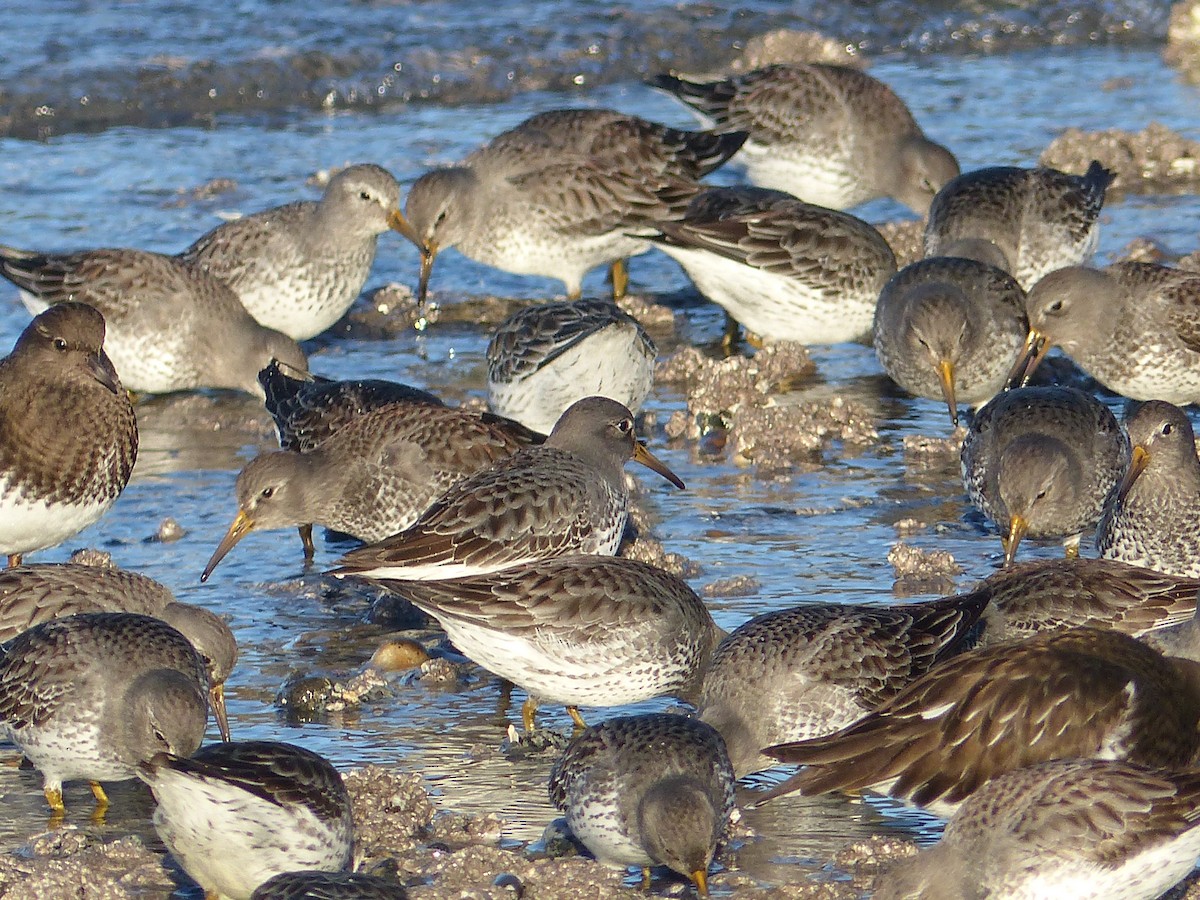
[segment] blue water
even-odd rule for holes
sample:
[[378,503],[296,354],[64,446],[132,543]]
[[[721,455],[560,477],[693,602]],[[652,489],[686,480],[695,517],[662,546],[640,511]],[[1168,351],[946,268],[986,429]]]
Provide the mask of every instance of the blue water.
[[[865,49],[875,73],[906,99],[930,136],[954,149],[965,169],[990,164],[1030,164],[1063,127],[1140,129],[1156,120],[1196,138],[1200,93],[1160,61],[1168,4],[920,3],[677,5],[671,3],[269,2],[245,0],[216,14],[201,4],[161,1],[116,6],[92,2],[11,4],[0,38],[0,243],[51,250],[120,244],[174,252],[228,215],[318,194],[307,181],[318,170],[359,161],[378,162],[407,186],[425,169],[453,161],[533,112],[570,104],[609,106],[684,127],[693,121],[679,104],[641,84],[658,68],[718,68],[750,37],[776,27],[819,27]],[[251,400],[216,396],[152,400],[139,408],[144,444],[134,480],[108,516],[66,547],[37,555],[37,561],[63,560],[73,547],[93,545],[230,618],[243,654],[228,687],[235,736],[299,740],[345,767],[369,761],[394,763],[425,774],[447,808],[496,812],[510,822],[505,836],[529,841],[555,816],[543,794],[549,759],[509,761],[495,752],[511,714],[498,709],[498,684],[483,672],[461,691],[409,686],[396,698],[319,723],[289,726],[272,703],[276,689],[294,671],[355,672],[384,634],[364,621],[364,599],[330,595],[319,574],[346,548],[319,542],[315,568],[305,574],[295,533],[252,534],[202,587],[197,575],[233,517],[236,470],[269,443],[265,417]],[[949,430],[941,404],[898,397],[867,347],[837,346],[813,351],[822,378],[812,395],[849,397],[870,409],[880,436],[872,447],[834,446],[772,480],[651,433],[651,444],[689,485],[683,493],[654,478],[643,479],[664,546],[701,564],[694,587],[734,575],[751,575],[762,585],[755,596],[712,600],[713,615],[728,629],[756,613],[806,600],[891,600],[893,573],[886,559],[901,518],[926,524],[911,543],[951,552],[963,568],[961,586],[987,575],[1001,558],[999,542],[968,509],[953,465],[930,470],[906,464],[901,443],[906,435],[944,435]],[[310,345],[312,369],[330,377],[390,376],[457,400],[483,396],[484,332],[459,325],[387,340],[326,339]],[[760,839],[742,858],[766,882],[803,878],[849,837],[886,828],[914,834],[924,826],[889,809],[792,799],[751,814]],[[1133,238],[1149,237],[1180,253],[1196,249],[1197,197],[1138,195],[1116,200],[1105,210],[1099,260],[1114,259]],[[447,251],[433,275],[434,298],[448,304],[469,296],[551,297],[560,284],[498,273]],[[1,769],[1,834],[12,842],[44,825],[39,781],[33,773]],[[688,280],[670,260],[648,253],[630,266],[634,289],[652,295],[687,295]],[[384,236],[369,287],[416,280],[417,253],[396,235]],[[146,832],[145,811],[132,792],[117,792],[108,830]],[[0,283],[0,347],[7,349],[28,320],[14,293]],[[685,401],[674,388],[662,385],[647,404],[661,426]],[[859,211],[872,222],[908,218],[906,210],[882,201]],[[715,335],[721,319],[692,302],[693,333]],[[85,823],[91,799],[78,787],[67,795],[71,821]],[[196,201],[190,192],[218,177],[235,181],[234,190]],[[168,515],[187,532],[174,544],[149,540]],[[607,289],[597,273],[584,286],[596,295]],[[546,722],[566,727],[566,716],[548,707]]]

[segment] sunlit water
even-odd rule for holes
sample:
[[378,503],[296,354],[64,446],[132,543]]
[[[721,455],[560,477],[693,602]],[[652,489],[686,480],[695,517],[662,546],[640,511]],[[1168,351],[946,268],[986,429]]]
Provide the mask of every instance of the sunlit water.
[[[105,12],[92,3],[25,4],[0,37],[0,194],[0,242],[44,250],[121,244],[175,252],[228,212],[244,212],[316,193],[304,182],[316,170],[362,160],[383,164],[406,185],[428,167],[449,162],[534,112],[569,104],[609,106],[684,127],[693,121],[680,105],[640,82],[684,51],[682,67],[718,66],[739,42],[772,27],[810,25],[893,52],[877,57],[870,71],[895,87],[933,138],[953,148],[966,169],[988,164],[1030,164],[1061,128],[1142,128],[1156,120],[1195,138],[1200,95],[1160,61],[1166,4],[1111,3],[1073,14],[1066,7],[972,4],[967,12],[933,4],[796,4],[786,16],[765,2],[681,12],[672,4],[288,3],[243,2],[223,21],[202,22],[196,4],[161,1]],[[164,581],[183,599],[228,615],[243,654],[226,690],[236,737],[300,741],[346,768],[371,760],[422,772],[444,807],[503,816],[508,838],[533,841],[555,814],[544,797],[549,757],[510,759],[498,752],[507,724],[520,718],[502,705],[498,681],[481,671],[463,688],[401,685],[395,697],[319,723],[289,725],[272,701],[279,686],[295,672],[353,673],[387,632],[366,622],[367,602],[319,578],[347,546],[318,541],[316,565],[305,572],[294,532],[251,534],[202,586],[197,576],[234,514],[233,485],[238,468],[269,444],[265,416],[250,399],[153,399],[139,407],[143,446],[134,480],[108,516],[67,546],[38,555],[36,561],[58,561],[83,544],[109,550],[120,564]],[[730,629],[752,615],[805,600],[890,602],[894,575],[886,559],[901,518],[925,523],[911,543],[950,551],[963,567],[962,586],[988,574],[1000,559],[999,541],[966,506],[956,468],[905,465],[905,435],[943,435],[949,427],[941,404],[904,398],[883,376],[869,347],[839,346],[814,350],[821,377],[808,392],[849,396],[871,409],[880,438],[871,448],[833,447],[786,477],[766,479],[651,432],[651,444],[688,484],[686,493],[639,472],[664,545],[701,565],[694,587],[737,574],[759,580],[755,595],[710,601],[717,622]],[[454,399],[483,396],[485,332],[445,325],[385,341],[328,339],[309,345],[313,370],[332,377],[390,377]],[[741,858],[767,882],[806,877],[849,838],[882,830],[929,834],[930,820],[889,806],[791,798],[748,814],[760,842]],[[1134,237],[1148,236],[1181,253],[1196,249],[1197,197],[1135,196],[1106,207],[1099,259],[1113,258]],[[432,285],[436,296],[552,297],[559,284],[497,273],[450,252],[439,258]],[[634,290],[679,298],[692,335],[715,337],[721,319],[688,293],[688,281],[669,259],[648,253],[630,266]],[[38,775],[0,769],[0,835],[11,844],[45,825]],[[384,237],[369,286],[416,280],[416,251],[394,235]],[[107,830],[147,834],[148,802],[138,788],[117,788]],[[0,285],[0,346],[9,347],[28,319],[8,285]],[[647,405],[660,424],[685,403],[675,388],[659,387]],[[85,787],[68,788],[69,820],[84,824],[92,803]],[[234,179],[236,190],[195,201],[189,191],[216,178]],[[906,211],[883,201],[859,211],[874,222],[906,217]],[[150,540],[167,515],[187,531],[173,544]],[[561,710],[548,706],[542,721],[564,729],[570,724]],[[597,295],[607,289],[598,273],[584,287]]]

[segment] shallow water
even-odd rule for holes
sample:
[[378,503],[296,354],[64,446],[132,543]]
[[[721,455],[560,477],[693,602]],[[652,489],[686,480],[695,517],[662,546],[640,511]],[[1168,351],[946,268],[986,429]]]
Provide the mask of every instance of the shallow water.
[[[1200,94],[1160,61],[1166,3],[1055,4],[882,2],[866,4],[704,4],[553,4],[240,2],[229,20],[203,22],[197,5],[166,0],[116,8],[79,1],[13,9],[0,44],[0,242],[48,250],[115,244],[176,251],[227,213],[250,211],[317,192],[304,182],[316,170],[358,161],[378,161],[407,185],[429,166],[447,163],[534,112],[569,104],[610,106],[685,127],[693,121],[678,103],[641,85],[641,78],[661,68],[716,68],[745,40],[774,27],[818,27],[864,46],[874,58],[871,72],[895,86],[932,137],[954,149],[966,169],[988,164],[1029,164],[1063,127],[1139,129],[1156,120],[1196,138]],[[134,480],[108,517],[63,548],[37,555],[36,561],[63,560],[74,546],[98,546],[123,565],[162,580],[181,598],[229,615],[243,654],[227,688],[235,736],[299,741],[346,767],[369,761],[396,763],[424,774],[446,808],[497,813],[509,822],[505,837],[532,841],[555,815],[543,792],[549,757],[508,760],[497,751],[507,723],[520,717],[501,706],[498,683],[484,672],[460,690],[407,684],[397,697],[320,723],[290,725],[272,703],[277,688],[294,672],[351,673],[365,662],[386,631],[363,622],[368,603],[318,577],[348,545],[319,541],[315,567],[305,573],[295,533],[251,534],[202,586],[197,575],[232,518],[236,469],[271,442],[265,416],[250,399],[215,396],[154,399],[139,406],[143,446]],[[944,435],[950,430],[941,404],[904,398],[883,376],[870,348],[848,345],[814,350],[820,376],[804,393],[849,396],[870,408],[881,438],[870,448],[837,447],[801,461],[788,477],[766,479],[651,432],[651,444],[688,484],[686,493],[639,472],[664,545],[702,565],[695,587],[738,574],[759,580],[754,596],[711,600],[717,622],[729,629],[757,613],[806,600],[892,601],[893,571],[885,559],[902,518],[927,526],[909,542],[951,552],[963,567],[962,586],[988,574],[1000,561],[1000,543],[965,503],[955,466],[906,465],[901,443],[906,435]],[[332,377],[390,377],[423,386],[454,401],[483,395],[485,333],[461,325],[385,340],[326,338],[309,345],[313,370]],[[882,805],[790,798],[748,815],[761,840],[741,859],[766,883],[805,877],[849,838],[884,828],[928,836],[932,821]],[[1178,253],[1193,251],[1200,200],[1193,196],[1118,197],[1105,211],[1099,258],[1112,259],[1135,237],[1151,237]],[[560,284],[498,273],[447,252],[432,276],[435,299],[450,303],[463,296],[554,297]],[[682,272],[665,257],[648,253],[630,266],[633,288],[678,302],[693,340],[715,337],[721,318],[692,294]],[[0,841],[11,843],[45,825],[38,776],[0,768]],[[416,252],[395,235],[384,237],[369,287],[416,280]],[[148,833],[144,795],[133,788],[114,790],[108,831]],[[14,292],[0,284],[0,347],[8,348],[28,320]],[[646,407],[661,425],[685,401],[673,387],[659,386]],[[68,789],[69,821],[85,824],[91,798],[80,786]],[[908,217],[899,206],[881,201],[859,211],[874,222]],[[187,532],[173,544],[150,539],[168,515]],[[216,178],[234,179],[234,190],[196,199],[192,191]],[[566,729],[570,720],[551,706],[542,721]],[[599,295],[606,287],[596,273],[584,288]],[[1054,555],[1055,547],[1029,547],[1029,555]]]

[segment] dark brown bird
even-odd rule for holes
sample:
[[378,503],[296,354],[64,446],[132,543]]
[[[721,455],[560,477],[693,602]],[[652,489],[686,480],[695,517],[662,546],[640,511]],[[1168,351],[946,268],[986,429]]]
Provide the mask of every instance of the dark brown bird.
[[1117,759],[1153,767],[1178,770],[1194,764],[1200,747],[1200,662],[1164,656],[1135,639],[1111,630],[1082,627],[971,651],[950,659],[914,682],[865,718],[830,736],[767,748],[767,756],[807,767],[767,794],[763,800],[796,790],[809,794],[871,788],[942,813],[951,812],[991,777],[1032,764],[1069,757]]
[[19,564],[24,554],[57,545],[97,521],[108,510],[129,481],[137,454],[138,434],[134,410],[104,349],[105,321],[99,312],[84,304],[67,302],[38,315],[21,334],[11,354],[0,362],[0,553],[7,554],[9,566]]

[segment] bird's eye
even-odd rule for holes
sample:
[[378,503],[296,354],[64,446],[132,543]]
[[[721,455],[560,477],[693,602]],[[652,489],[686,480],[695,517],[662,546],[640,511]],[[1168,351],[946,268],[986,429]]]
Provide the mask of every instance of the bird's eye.
[[264,488],[261,492],[259,496],[263,499],[270,499],[274,495],[275,491],[275,487],[272,486]]
[[617,422],[617,429],[623,434],[630,434],[633,430],[633,423],[631,419],[625,418]]
[[68,343],[63,337],[57,337],[53,340],[53,344],[56,350],[60,351],[66,351],[68,348]]
[[365,201],[369,201],[373,200],[373,198],[369,191],[364,190],[360,192],[360,199]]
[[170,743],[160,729],[154,726],[153,731],[153,736],[156,742],[166,749],[170,751]]
[[1063,302],[1061,299],[1057,299],[1047,305],[1046,312],[1051,313],[1058,313],[1062,311],[1063,307]]
[[1164,436],[1170,435],[1173,431],[1174,427],[1172,423],[1166,423],[1161,427],[1160,433]]

